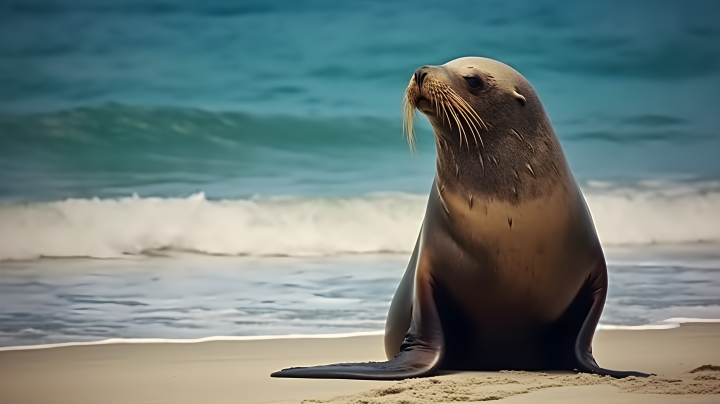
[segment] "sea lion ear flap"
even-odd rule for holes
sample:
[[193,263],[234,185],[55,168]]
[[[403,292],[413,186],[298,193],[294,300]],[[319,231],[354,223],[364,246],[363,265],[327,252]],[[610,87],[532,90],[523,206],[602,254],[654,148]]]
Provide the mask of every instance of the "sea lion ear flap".
[[526,103],[526,100],[524,96],[517,92],[517,90],[514,90],[512,94],[514,98],[516,98],[524,107]]

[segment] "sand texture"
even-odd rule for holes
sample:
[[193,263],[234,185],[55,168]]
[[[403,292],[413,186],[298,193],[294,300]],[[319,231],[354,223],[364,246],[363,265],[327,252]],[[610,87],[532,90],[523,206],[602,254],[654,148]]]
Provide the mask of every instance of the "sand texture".
[[639,370],[658,374],[652,378],[618,380],[568,372],[529,373],[516,371],[500,372],[444,372],[437,377],[397,382],[340,380],[278,379],[268,377],[271,372],[287,367],[355,361],[376,361],[384,359],[382,336],[331,339],[315,339],[206,342],[194,344],[114,344],[0,352],[0,403],[106,404],[124,403],[302,403],[387,403],[460,402],[502,399],[502,403],[720,403],[720,370],[720,324],[686,324],[677,329],[634,331],[602,330],[597,333],[593,350],[600,364],[609,368]]
[[631,377],[619,380],[608,376],[604,377],[587,374],[561,375],[512,371],[501,371],[499,376],[491,376],[461,380],[453,380],[434,378],[404,381],[385,388],[375,389],[354,395],[336,397],[328,400],[304,400],[303,403],[391,404],[414,403],[422,404],[429,403],[454,403],[492,401],[549,388],[605,385],[612,386],[629,393],[678,395],[699,394],[720,394],[720,366],[705,365],[679,377],[652,376],[648,378],[639,378]]

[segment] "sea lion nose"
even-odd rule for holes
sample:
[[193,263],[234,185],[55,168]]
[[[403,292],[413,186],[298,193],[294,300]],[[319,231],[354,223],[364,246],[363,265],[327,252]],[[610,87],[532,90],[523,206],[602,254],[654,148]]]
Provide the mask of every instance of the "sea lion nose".
[[419,89],[422,89],[422,84],[424,80],[428,73],[429,67],[430,66],[422,66],[415,71],[414,75],[415,81]]

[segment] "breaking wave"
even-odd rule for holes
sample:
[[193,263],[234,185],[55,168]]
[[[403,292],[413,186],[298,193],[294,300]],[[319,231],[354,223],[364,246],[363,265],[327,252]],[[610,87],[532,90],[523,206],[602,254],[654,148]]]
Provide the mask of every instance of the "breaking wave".
[[[222,255],[272,255],[305,256],[386,252],[407,253],[412,250],[424,213],[427,197],[423,195],[397,193],[341,198],[255,198],[231,200],[207,200],[202,192],[184,198],[143,198],[136,196],[112,199],[73,199],[51,202],[0,204],[0,260],[31,259],[41,257],[115,257],[144,254],[159,250],[173,250]],[[605,189],[596,186],[584,190],[601,241],[605,246],[677,243],[720,243],[720,190],[707,190]]]

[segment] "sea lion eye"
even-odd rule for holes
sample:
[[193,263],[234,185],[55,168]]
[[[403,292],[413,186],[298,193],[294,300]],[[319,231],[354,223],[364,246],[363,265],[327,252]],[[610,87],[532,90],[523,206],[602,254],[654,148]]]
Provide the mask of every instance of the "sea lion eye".
[[482,87],[483,83],[480,79],[474,76],[467,76],[469,77],[464,77],[469,86],[473,89],[478,89]]

